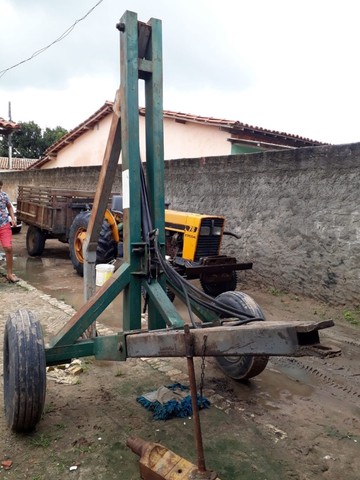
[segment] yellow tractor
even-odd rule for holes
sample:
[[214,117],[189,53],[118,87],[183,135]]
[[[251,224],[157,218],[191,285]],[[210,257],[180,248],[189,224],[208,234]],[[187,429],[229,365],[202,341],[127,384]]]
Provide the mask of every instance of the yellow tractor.
[[238,238],[235,234],[225,231],[225,217],[177,211],[165,209],[165,238],[167,259],[180,274],[188,279],[198,278],[205,293],[214,297],[226,291],[235,290],[237,285],[237,270],[252,269],[252,263],[238,263],[235,257],[221,255],[221,244],[224,235],[231,235]]
[[[221,216],[213,216],[165,209],[165,245],[166,259],[178,273],[187,279],[199,279],[204,292],[211,296],[215,297],[224,292],[235,290],[237,285],[237,270],[252,269],[252,263],[238,263],[235,257],[220,254],[222,240],[224,235],[231,235],[239,238],[234,234],[224,230],[225,218]],[[100,235],[98,248],[99,252],[103,252],[108,245],[107,260],[122,255],[122,197],[118,195],[113,195],[111,208],[106,211],[103,229],[108,235]],[[71,227],[69,236],[70,256],[75,269],[81,276],[83,273],[83,263],[82,244],[85,239],[88,220],[90,216],[90,211],[80,213],[75,218]],[[106,256],[102,253],[98,263]],[[168,291],[169,297],[172,298],[172,293]]]

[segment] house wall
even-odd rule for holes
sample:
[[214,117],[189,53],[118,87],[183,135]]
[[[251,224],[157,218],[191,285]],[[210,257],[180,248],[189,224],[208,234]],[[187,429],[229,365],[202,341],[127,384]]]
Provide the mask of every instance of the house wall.
[[[240,261],[254,261],[254,270],[240,273],[241,282],[258,282],[267,286],[310,296],[336,304],[359,305],[360,249],[360,144],[304,148],[290,151],[269,151],[255,154],[192,159],[174,160],[165,163],[166,200],[171,202],[171,208],[175,209],[224,215],[227,219],[227,229],[241,236],[240,241],[228,236],[223,247],[227,254],[235,255]],[[6,173],[2,174],[5,189],[14,200],[18,184],[53,186],[60,188],[82,188],[93,190],[99,174],[99,167],[82,167]],[[120,167],[115,179],[113,191],[121,191]]]
[[218,155],[229,155],[231,152],[231,144],[227,139],[230,135],[228,132],[222,131],[217,127],[193,123],[180,123],[172,119],[164,118],[164,156],[167,161],[176,158],[189,158],[204,157]]
[[[190,123],[179,123],[172,119],[164,118],[164,158],[167,159],[230,154],[231,150],[231,144],[227,140],[229,134],[216,127]],[[105,117],[92,128],[80,136],[60,151],[55,158],[44,164],[41,168],[45,169],[60,168],[70,166],[84,166],[101,165],[103,158],[110,128],[111,122],[111,113]],[[145,117],[139,115],[140,145],[140,155],[144,161],[146,157],[145,148]]]
[[40,168],[45,169],[59,168],[71,166],[77,167],[82,166],[101,165],[103,158],[110,128],[111,122],[111,115],[107,115],[91,129],[84,133],[72,142],[58,152],[57,156],[45,164]]

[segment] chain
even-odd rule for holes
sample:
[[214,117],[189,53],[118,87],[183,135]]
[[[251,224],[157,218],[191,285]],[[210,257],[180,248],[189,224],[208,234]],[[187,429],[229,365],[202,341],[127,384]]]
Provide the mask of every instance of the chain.
[[200,395],[201,401],[203,396],[203,391],[205,372],[205,357],[206,349],[207,335],[204,335],[203,340],[202,353],[201,370],[200,383],[199,387]]

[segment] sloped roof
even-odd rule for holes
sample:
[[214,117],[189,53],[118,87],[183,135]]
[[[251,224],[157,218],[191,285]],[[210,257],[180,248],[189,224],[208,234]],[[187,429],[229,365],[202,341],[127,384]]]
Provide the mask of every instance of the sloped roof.
[[45,156],[50,156],[55,155],[60,150],[80,136],[88,130],[94,127],[96,124],[110,113],[112,112],[113,108],[113,102],[107,101],[105,104],[86,120],[73,129],[62,137],[45,151]]
[[[229,132],[231,136],[228,140],[236,142],[240,140],[247,142],[262,142],[275,146],[286,146],[293,148],[308,146],[312,146],[325,145],[325,143],[295,135],[271,130],[249,125],[236,120],[229,120],[190,114],[163,110],[163,117],[168,118],[180,123],[196,123],[220,128]],[[88,130],[94,127],[96,124],[113,111],[113,102],[107,100],[103,106],[87,119],[62,137],[45,151],[44,157],[40,159],[34,164],[29,167],[29,169],[41,167],[45,163],[46,163],[67,145],[71,143]],[[139,108],[139,115],[145,116],[145,108]]]
[[[12,170],[24,170],[28,169],[31,165],[35,164],[38,160],[36,159],[21,158],[17,158],[13,157],[12,160]],[[0,157],[0,170],[8,170],[9,168],[9,162],[8,157]]]
[[[176,122],[185,123],[190,122],[205,125],[209,125],[223,129],[231,134],[230,141],[241,141],[257,143],[258,142],[274,146],[287,146],[291,148],[296,148],[308,146],[314,146],[325,145],[325,143],[296,135],[263,128],[246,124],[237,120],[231,120],[214,118],[178,112],[166,111],[164,110],[163,114],[164,118],[173,118]],[[139,113],[145,116],[145,108],[140,108]]]
[[2,133],[6,134],[11,133],[11,131],[15,130],[20,128],[20,125],[15,123],[16,122],[8,121],[6,120],[1,117],[0,118],[0,133]]
[[70,131],[49,147],[46,150],[43,157],[39,159],[36,163],[30,166],[29,169],[33,169],[41,167],[45,163],[46,163],[54,156],[63,148],[67,145],[71,143],[88,130],[92,128],[100,121],[110,113],[112,112],[113,108],[113,102],[106,101],[104,105],[86,120]]

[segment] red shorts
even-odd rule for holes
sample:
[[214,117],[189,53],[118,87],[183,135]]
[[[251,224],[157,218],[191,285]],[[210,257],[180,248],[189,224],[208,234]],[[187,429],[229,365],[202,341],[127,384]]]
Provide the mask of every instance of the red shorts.
[[10,225],[10,223],[8,223],[1,227],[0,228],[0,244],[1,242],[3,248],[11,248],[12,246],[12,233]]

